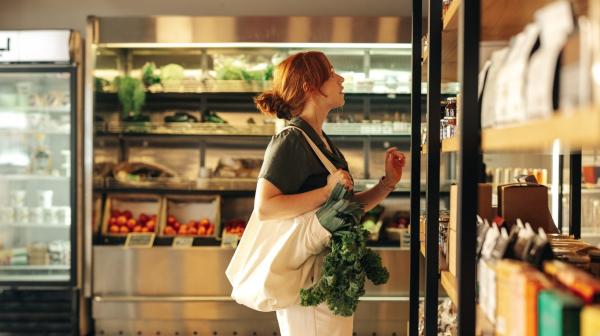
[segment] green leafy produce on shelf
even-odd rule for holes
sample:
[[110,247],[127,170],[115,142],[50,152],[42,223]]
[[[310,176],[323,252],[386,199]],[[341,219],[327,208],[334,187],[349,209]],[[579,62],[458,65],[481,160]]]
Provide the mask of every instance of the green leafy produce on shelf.
[[241,80],[245,79],[243,77],[242,70],[240,67],[236,66],[231,63],[227,63],[220,67],[216,70],[216,78],[219,80]]
[[215,112],[207,109],[205,109],[202,113],[202,122],[215,123],[222,124],[226,124],[227,122],[216,114]]
[[110,82],[107,80],[103,78],[99,77],[94,77],[94,90],[97,92],[104,92],[104,88],[110,85]]
[[181,82],[185,77],[184,73],[184,69],[181,65],[175,64],[167,64],[161,68],[160,75],[160,79],[163,84],[170,84],[168,83],[175,84]]
[[329,253],[324,257],[323,274],[316,284],[307,289],[301,289],[300,296],[302,306],[315,306],[325,302],[330,310],[336,315],[351,316],[356,309],[360,296],[364,295],[365,277],[376,285],[385,284],[389,278],[389,272],[382,264],[380,256],[366,246],[368,232],[361,227],[360,220],[364,212],[362,206],[354,199],[353,194],[338,184],[334,189],[329,199],[317,212],[317,216],[321,224],[332,233]]
[[141,80],[128,76],[124,76],[122,77],[117,77],[114,83],[117,89],[118,98],[122,106],[124,118],[138,116],[145,101],[145,94],[144,87]]
[[275,68],[273,64],[269,63],[271,64],[268,64],[267,68],[264,73],[264,80],[271,80],[273,79],[274,69]]
[[151,86],[155,84],[160,84],[161,80],[160,76],[159,76],[155,74],[156,70],[156,65],[152,62],[148,62],[143,66],[142,71],[142,80],[145,86],[147,87]]

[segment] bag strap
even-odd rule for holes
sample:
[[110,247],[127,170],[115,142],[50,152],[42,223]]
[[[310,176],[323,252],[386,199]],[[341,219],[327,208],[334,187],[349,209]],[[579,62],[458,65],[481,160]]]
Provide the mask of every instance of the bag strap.
[[307,141],[314,152],[328,171],[331,175],[332,174],[337,171],[337,169],[312,140],[301,128],[294,126],[288,126],[284,128],[283,127],[282,131],[288,129],[294,128],[299,130],[303,135]]

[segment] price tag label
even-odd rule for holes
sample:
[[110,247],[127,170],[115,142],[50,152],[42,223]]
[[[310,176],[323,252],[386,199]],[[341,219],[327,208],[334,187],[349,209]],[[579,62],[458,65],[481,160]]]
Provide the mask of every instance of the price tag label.
[[224,232],[222,237],[221,246],[222,247],[227,247],[236,248],[240,238],[237,234],[233,234],[225,232]]
[[145,248],[152,247],[155,237],[155,233],[129,233],[125,243],[125,247],[140,248]]
[[175,237],[173,240],[172,247],[177,248],[185,248],[192,247],[193,245],[194,237],[190,237],[185,236],[181,237]]

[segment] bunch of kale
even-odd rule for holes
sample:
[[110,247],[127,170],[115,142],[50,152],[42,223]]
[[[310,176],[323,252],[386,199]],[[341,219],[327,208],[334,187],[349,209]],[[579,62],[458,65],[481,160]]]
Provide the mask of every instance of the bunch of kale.
[[384,284],[388,281],[389,273],[382,265],[380,256],[365,245],[369,233],[361,227],[360,219],[364,213],[362,206],[353,198],[353,194],[339,184],[334,189],[330,197],[323,207],[318,210],[316,214],[321,224],[332,233],[330,245],[330,252],[325,256],[322,276],[315,285],[307,289],[301,289],[300,297],[302,306],[315,306],[325,302],[334,315],[351,316],[356,309],[360,295],[364,295],[365,276],[376,285]]

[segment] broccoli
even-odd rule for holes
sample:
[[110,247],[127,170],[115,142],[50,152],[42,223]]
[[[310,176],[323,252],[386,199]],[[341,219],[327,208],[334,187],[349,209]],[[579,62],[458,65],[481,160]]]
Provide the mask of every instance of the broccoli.
[[321,224],[332,233],[329,252],[324,259],[323,274],[316,284],[309,288],[300,290],[301,305],[306,306],[315,306],[325,302],[334,315],[351,316],[356,309],[359,297],[365,294],[365,277],[376,285],[384,284],[388,281],[389,273],[382,263],[380,256],[366,246],[368,233],[360,224],[360,219],[364,212],[362,206],[353,199],[353,195],[338,184],[329,199],[323,207],[316,212]]

